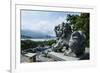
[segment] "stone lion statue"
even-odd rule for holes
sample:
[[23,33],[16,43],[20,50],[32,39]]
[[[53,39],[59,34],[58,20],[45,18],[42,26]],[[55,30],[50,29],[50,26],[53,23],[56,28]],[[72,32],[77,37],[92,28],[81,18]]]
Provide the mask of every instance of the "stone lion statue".
[[71,35],[71,37],[69,43],[69,47],[70,51],[68,52],[67,50],[67,54],[65,51],[66,55],[72,54],[70,53],[74,54],[74,56],[78,57],[83,55],[85,52],[86,43],[85,45],[86,41],[85,43],[86,39],[86,38],[85,34],[81,31],[74,31]]
[[[60,25],[56,26],[54,30],[56,34],[57,39],[57,43],[53,46],[53,50],[57,52],[62,52],[68,48],[69,46],[68,47],[69,40],[71,36],[72,30],[71,31],[71,26],[70,25],[66,23],[61,23],[63,24],[58,24]],[[65,47],[64,49],[62,48]]]

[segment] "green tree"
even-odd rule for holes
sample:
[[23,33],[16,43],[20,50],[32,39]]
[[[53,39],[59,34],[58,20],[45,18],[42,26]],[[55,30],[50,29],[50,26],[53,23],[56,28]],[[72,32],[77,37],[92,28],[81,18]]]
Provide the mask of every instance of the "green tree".
[[84,32],[86,36],[86,44],[88,48],[89,46],[89,42],[90,36],[88,35],[90,35],[89,31],[90,33],[89,29],[90,30],[89,26],[90,22],[89,24],[90,20],[90,14],[88,13],[82,13],[79,15],[69,15],[71,14],[68,15],[66,20],[67,20],[68,23],[72,26],[73,26],[73,31],[80,30]]
[[32,48],[35,48],[37,45],[37,43],[33,41],[29,40],[21,40],[21,50]]

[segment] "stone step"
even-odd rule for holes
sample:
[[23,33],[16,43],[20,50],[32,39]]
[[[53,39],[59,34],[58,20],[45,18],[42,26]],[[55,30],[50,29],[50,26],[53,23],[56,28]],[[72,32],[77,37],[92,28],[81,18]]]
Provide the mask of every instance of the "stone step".
[[49,58],[50,57],[56,61],[66,61],[75,60],[79,60],[79,58],[72,57],[68,56],[65,56],[63,53],[51,52],[49,53],[48,54]]

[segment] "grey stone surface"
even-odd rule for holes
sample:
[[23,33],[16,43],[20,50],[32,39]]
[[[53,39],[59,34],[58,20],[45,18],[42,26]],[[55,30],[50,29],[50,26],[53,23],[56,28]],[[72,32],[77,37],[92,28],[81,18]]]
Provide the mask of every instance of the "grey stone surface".
[[63,47],[67,47],[65,48],[68,49],[68,45],[70,37],[72,32],[71,27],[69,24],[65,23],[61,24],[59,24],[59,25],[55,27],[55,31],[57,39],[57,43],[53,46],[53,50],[57,52],[62,52]]
[[71,50],[73,52],[77,55],[75,56],[80,56],[84,54],[85,50],[85,46],[86,48],[85,43],[86,37],[84,33],[81,31],[74,31],[71,36],[70,42],[69,43],[69,47]]

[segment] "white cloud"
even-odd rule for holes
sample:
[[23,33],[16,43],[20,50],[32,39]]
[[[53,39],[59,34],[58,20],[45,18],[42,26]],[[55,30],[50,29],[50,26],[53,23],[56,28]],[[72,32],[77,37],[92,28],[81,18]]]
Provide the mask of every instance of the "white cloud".
[[[51,12],[46,12],[32,11],[26,11],[25,13],[25,10],[22,14],[22,22],[21,20],[22,24],[22,29],[25,29],[35,31],[39,31],[53,35],[55,35],[54,28],[56,26],[59,24],[62,24],[60,23],[65,22],[67,14],[69,14],[71,13],[70,12],[65,13]],[[76,13],[72,13],[71,14],[75,14]]]
[[55,35],[54,28],[56,26],[59,24],[62,24],[60,23],[64,22],[65,18],[64,17],[60,17],[59,15],[59,18],[52,21],[48,21],[44,20],[39,22],[39,23],[36,24],[36,30],[38,28],[39,31],[43,30],[41,31],[47,33],[54,35]]
[[[41,32],[48,33],[48,34],[55,35],[54,28],[55,26],[57,26],[58,24],[61,24],[62,22],[64,22],[65,19],[65,17],[62,17],[60,16],[58,17],[58,19],[55,19],[56,20],[50,21],[50,20],[41,20],[37,22],[34,22],[34,20],[33,21],[27,22],[27,21],[22,24],[24,24],[22,27],[24,27],[24,29],[28,29],[33,31],[41,31]],[[26,25],[24,26],[24,25]]]

